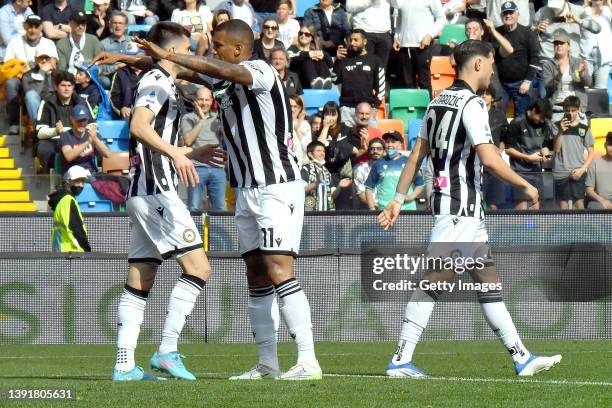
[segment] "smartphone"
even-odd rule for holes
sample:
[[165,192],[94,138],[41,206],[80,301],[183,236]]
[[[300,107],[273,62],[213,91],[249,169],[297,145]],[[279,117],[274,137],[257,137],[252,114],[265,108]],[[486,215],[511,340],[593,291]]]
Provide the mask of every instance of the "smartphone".
[[552,22],[555,23],[565,23],[566,21],[566,20],[565,16],[556,16],[552,18]]
[[570,122],[572,121],[571,114],[567,113],[565,113],[563,117],[564,122],[565,121],[569,121]]

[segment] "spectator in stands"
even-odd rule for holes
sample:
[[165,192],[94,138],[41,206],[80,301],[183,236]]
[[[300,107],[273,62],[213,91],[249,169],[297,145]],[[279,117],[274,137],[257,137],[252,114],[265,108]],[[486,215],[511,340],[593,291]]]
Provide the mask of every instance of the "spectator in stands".
[[[368,209],[368,205],[366,191],[366,182],[373,164],[375,162],[385,155],[385,150],[382,138],[378,138],[369,140],[368,148],[369,158],[368,160],[356,165],[353,171],[353,176],[355,191],[358,201],[356,208],[360,209]],[[374,202],[376,206],[378,205],[376,193],[376,189],[372,190]]]
[[290,69],[298,75],[302,88],[325,89],[331,89],[332,85],[331,73],[330,70],[333,65],[333,62],[330,56],[318,46],[318,40],[314,26],[302,26],[299,31],[297,42],[287,49],[290,59]]
[[[403,136],[398,132],[394,131],[383,134],[383,138],[385,142],[386,154],[385,156],[373,164],[366,181],[366,193],[368,209],[373,210],[383,210],[391,201],[395,195],[398,182],[403,169],[409,159],[400,153],[403,145]],[[416,210],[416,200],[420,194],[424,192],[424,182],[422,177],[419,172],[414,182],[409,189],[402,206],[402,210]],[[373,189],[376,193],[377,200],[375,202]]]
[[[227,10],[234,19],[239,19],[243,21],[249,25],[253,31],[256,31],[258,23],[257,18],[255,12],[253,8],[249,3],[244,0],[226,0],[219,3],[215,9],[215,12],[219,10]],[[264,31],[262,28],[262,33]]]
[[588,209],[612,209],[612,131],[607,134],[605,145],[606,154],[602,157],[593,161],[588,170],[586,181],[586,192],[587,196],[590,200],[588,204]]
[[33,14],[33,11],[29,8],[30,0],[12,0],[11,3],[0,8],[0,60],[6,60],[5,56],[6,48],[12,39],[22,36],[24,33],[24,22],[28,16]]
[[[496,98],[495,91],[491,84],[487,89],[479,93],[485,102],[487,108],[489,120],[489,125],[493,142],[497,148],[498,153],[501,155],[505,148],[505,144],[502,140],[506,135],[508,124],[505,114],[501,109],[497,108],[494,102]],[[504,183],[485,168],[483,178],[483,190],[484,198],[489,209],[496,209],[500,206],[505,203],[505,192]]]
[[109,36],[111,32],[111,21],[112,9],[110,5],[110,0],[93,0],[94,6],[94,13],[86,15],[88,19],[86,32],[97,37],[99,39],[103,39]]
[[[206,145],[220,145],[223,138],[222,127],[219,117],[211,111],[213,100],[212,91],[206,87],[200,87],[197,91],[194,105],[195,111],[187,114],[182,117],[180,122],[182,139],[185,146],[196,148]],[[199,179],[197,187],[188,187],[188,207],[190,211],[204,211],[205,190],[213,210],[225,211],[226,174],[223,166],[210,166],[194,160]]]
[[612,65],[612,9],[608,0],[606,5],[603,0],[586,0],[586,4],[591,6],[585,10],[588,15],[601,26],[601,31],[595,34],[581,27],[581,48],[587,60],[589,71],[593,76],[593,88],[606,89]]
[[[558,129],[554,137],[553,145],[555,154],[553,172],[553,176],[555,183],[555,198],[560,204],[561,209],[569,209],[568,201],[573,201],[573,208],[584,208],[586,173],[593,159],[593,151],[594,139],[587,121],[582,119],[580,114],[580,99],[575,96],[569,96],[563,101],[564,117],[555,124]],[[584,154],[585,148],[588,152],[586,160]]]
[[71,27],[69,24],[70,17],[73,13],[74,10],[68,0],[55,0],[45,6],[44,6],[40,14],[43,22],[42,26],[45,37],[54,40],[66,38],[71,31]]
[[466,9],[466,5],[465,0],[441,0],[442,5],[442,9],[448,23],[451,24],[462,24],[465,20],[464,13]]
[[69,25],[71,31],[69,36],[58,41],[56,45],[59,57],[58,64],[58,69],[67,71],[75,75],[77,67],[82,66],[85,62],[93,60],[94,56],[102,50],[100,42],[98,38],[90,34],[85,33],[87,24],[87,16],[81,11],[77,11],[72,14],[70,18]]
[[305,187],[305,211],[329,211],[335,209],[335,202],[341,191],[348,189],[351,185],[351,178],[343,178],[335,184],[331,174],[325,165],[326,149],[323,143],[316,140],[308,144],[307,149],[309,160],[301,169],[302,179],[306,182]]
[[[356,30],[362,30],[367,40],[365,44],[369,54],[378,57],[383,68],[386,68],[393,42],[391,31],[391,14],[390,5],[387,0],[347,0],[346,5],[346,10],[352,14],[352,23],[353,29],[352,34]],[[439,0],[429,0],[433,2],[436,1],[440,8]]]
[[261,37],[255,41],[253,47],[254,58],[270,61],[272,49],[280,48],[284,49],[283,43],[277,39],[278,31],[278,24],[274,18],[267,18],[263,20]]
[[467,8],[465,14],[468,19],[478,19],[482,20],[487,18],[486,13],[486,5],[489,0],[466,0],[466,4]]
[[[132,40],[131,37],[126,34],[127,31],[128,19],[126,14],[120,11],[113,11],[110,17],[110,35],[103,39],[100,43],[102,50],[104,51],[116,53],[127,53],[131,52],[129,46]],[[115,72],[123,65],[121,64],[108,65],[101,65],[101,69],[99,79],[102,85],[108,89],[111,83],[110,79]]]
[[555,33],[559,30],[563,31],[568,35],[570,42],[571,56],[575,58],[585,54],[581,50],[580,46],[581,42],[581,31],[586,30],[595,34],[600,32],[601,28],[598,22],[594,20],[589,16],[584,7],[565,1],[561,8],[546,6],[539,9],[535,16],[536,28],[535,26],[536,33],[539,33],[539,45],[540,49],[539,54],[541,62],[547,59],[553,59],[555,55],[554,42]]
[[63,176],[64,182],[63,188],[49,195],[48,200],[49,207],[53,210],[52,248],[52,252],[91,252],[91,247],[88,240],[87,231],[78,203],[75,198],[80,194],[84,187],[85,182],[90,175],[88,171],[79,166],[73,166],[70,171]]
[[203,34],[199,40],[196,49],[196,55],[207,56],[212,55],[212,35],[215,28],[222,23],[230,20],[231,16],[229,11],[221,9],[214,12],[211,25],[211,30],[208,32],[203,33]]
[[[337,185],[339,181],[345,178],[352,178],[352,161],[357,157],[359,145],[359,140],[347,132],[340,119],[340,111],[336,103],[330,101],[325,104],[323,108],[323,126],[318,140],[324,144],[325,148],[325,165],[332,175],[332,184]],[[347,188],[341,190],[336,200],[336,209],[350,209],[353,207],[351,190]]]
[[[128,24],[131,25],[138,24],[153,25],[160,21],[160,17],[156,13],[156,12],[160,5],[156,0],[127,0],[119,2],[122,6],[120,10],[128,16]],[[173,8],[175,7],[175,3],[169,2],[168,3],[174,4]],[[166,21],[166,18],[162,19]]]
[[130,65],[119,69],[113,76],[111,87],[111,102],[114,113],[125,120],[129,120],[131,116],[131,109],[133,92],[137,85],[138,80],[142,71],[138,68]]
[[377,139],[382,139],[382,132],[376,128],[371,126],[373,109],[370,104],[366,102],[362,102],[355,107],[354,113],[353,126],[348,129],[348,131],[352,138],[358,139],[360,143],[358,149],[358,153],[355,160],[357,164],[368,160],[369,158],[368,148],[370,140]]
[[314,26],[317,32],[317,36],[321,41],[321,48],[329,54],[335,56],[338,46],[345,43],[345,41],[349,35],[351,28],[346,12],[341,3],[336,3],[332,0],[320,0],[319,4],[306,10],[304,14],[303,23],[304,26]]
[[279,0],[276,11],[277,15],[277,21],[279,28],[278,38],[283,44],[285,48],[289,48],[295,41],[300,30],[300,23],[289,15],[294,14],[291,0]]
[[[353,29],[350,34],[348,50],[342,46],[338,47],[337,59],[334,65],[334,69],[337,84],[342,85],[340,97],[342,121],[351,127],[354,122],[354,109],[360,102],[369,102],[373,108],[377,109],[385,96],[386,89],[385,80],[385,67],[377,56],[366,52],[367,39],[365,31],[358,29]],[[372,124],[375,124],[376,113],[375,110],[372,114]]]
[[212,25],[213,15],[210,9],[204,0],[185,0],[183,9],[175,8],[170,20],[179,24],[185,27],[191,34],[191,39],[193,43],[197,43],[204,34],[212,30]]
[[[510,158],[510,164],[513,170],[538,189],[541,198],[543,195],[543,163],[551,159],[551,153],[553,137],[553,131],[550,121],[552,110],[548,100],[542,99],[536,99],[525,114],[517,117],[511,122],[504,138],[506,152]],[[516,209],[524,210],[529,208],[528,199],[521,190],[512,187],[512,196]],[[539,209],[540,204],[538,203],[531,208]]]
[[322,123],[323,119],[321,113],[317,112],[316,112],[308,118],[308,121],[310,125],[311,129],[311,135],[313,140],[317,140],[319,137],[322,127]]
[[73,107],[77,105],[86,105],[90,110],[90,118],[94,116],[86,102],[74,92],[75,80],[74,75],[64,71],[57,71],[53,76],[55,92],[51,94],[41,102],[36,123],[36,129],[38,141],[35,150],[44,172],[48,173],[50,168],[53,168],[56,154],[59,150],[59,137],[70,123],[70,117]]
[[504,24],[496,29],[512,46],[513,52],[509,55],[501,46],[496,54],[496,64],[503,91],[502,97],[503,101],[502,108],[505,112],[510,99],[514,100],[514,113],[515,117],[523,114],[531,104],[531,98],[530,94],[531,84],[534,79],[539,68],[538,59],[538,48],[536,36],[529,27],[518,24],[519,13],[517,4],[512,1],[507,1],[502,4],[501,13]]
[[440,0],[427,0],[419,1],[393,0],[392,4],[399,8],[401,16],[398,26],[395,31],[395,37],[393,43],[394,50],[399,52],[397,63],[395,69],[395,79],[391,87],[408,88],[415,88],[430,89],[430,62],[432,55],[432,46],[433,38],[436,37],[446,23]]
[[306,113],[304,109],[304,105],[302,99],[297,95],[293,95],[289,97],[292,114],[292,122],[293,126],[291,150],[294,152],[298,160],[299,168],[309,161],[309,157],[307,153],[307,147],[312,140],[311,130],[309,122],[305,119]]
[[98,109],[98,105],[100,104],[102,97],[97,85],[92,82],[91,72],[86,69],[88,65],[85,65],[78,68],[75,77],[75,92],[82,98],[87,101],[94,114],[94,118],[97,117]]
[[271,59],[270,64],[278,71],[279,75],[285,86],[288,96],[295,95],[303,95],[303,90],[301,86],[299,78],[296,73],[293,72],[288,69],[288,55],[286,50],[281,46],[273,49],[270,56]]
[[71,128],[61,133],[60,138],[60,148],[63,159],[62,174],[64,174],[73,166],[80,166],[88,170],[92,174],[98,173],[98,168],[96,164],[96,155],[100,155],[105,158],[110,157],[110,151],[104,142],[100,140],[97,130],[97,123],[90,123],[92,119],[90,108],[86,105],[77,105],[72,108],[70,120]]
[[570,38],[562,31],[555,33],[554,47],[555,45],[555,59],[544,61],[542,69],[543,75],[543,80],[547,95],[553,105],[553,109],[556,113],[553,117],[554,121],[558,121],[563,114],[563,102],[568,96],[573,95],[577,96],[580,100],[583,106],[587,106],[587,99],[585,87],[590,86],[592,79],[588,69],[587,63],[582,59],[570,56],[571,52]]
[[24,100],[27,112],[32,124],[36,121],[40,104],[42,100],[47,98],[50,94],[54,92],[53,75],[55,71],[56,63],[57,59],[48,55],[45,51],[37,51],[36,58],[36,66],[25,74],[22,80],[23,91],[25,96]]
[[[500,11],[507,0],[486,0],[486,13],[488,19],[492,20],[494,26],[498,27],[504,24],[504,16],[500,15]],[[518,15],[518,24],[529,28],[532,26],[530,9],[529,4],[529,0],[513,0],[517,7]]]
[[[36,54],[45,54],[54,58],[53,63],[55,67],[57,56],[55,44],[50,40],[42,37],[42,32],[41,27],[42,21],[40,17],[31,13],[24,21],[25,35],[13,38],[8,44],[4,57],[5,61],[16,59],[26,62],[30,68],[36,68]],[[17,77],[6,80],[6,89],[7,107],[9,123],[9,134],[19,134],[19,96],[22,90],[22,81]],[[32,119],[36,116],[30,116]]]

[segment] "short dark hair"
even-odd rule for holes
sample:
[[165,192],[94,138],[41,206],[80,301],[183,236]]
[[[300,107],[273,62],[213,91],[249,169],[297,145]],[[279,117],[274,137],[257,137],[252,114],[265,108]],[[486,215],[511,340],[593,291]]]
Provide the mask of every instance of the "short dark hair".
[[123,12],[119,10],[113,10],[110,17],[109,21],[112,20],[113,17],[118,17],[116,16],[122,17],[125,21],[127,26],[128,20],[128,16]]
[[366,38],[366,34],[365,30],[357,28],[355,28],[350,31],[350,34],[359,34]]
[[235,41],[239,41],[248,47],[248,51],[252,51],[253,48],[254,38],[253,32],[250,26],[245,22],[241,20],[237,19],[232,19],[219,25],[215,29],[215,33],[224,32],[231,38]]
[[69,82],[73,85],[75,85],[75,78],[73,74],[66,71],[61,70],[57,70],[53,75],[53,81],[55,86],[59,86],[60,83],[65,81]]
[[534,110],[538,113],[542,114],[546,118],[550,119],[552,116],[552,108],[551,104],[548,99],[536,99],[531,105],[528,110]]
[[493,46],[489,43],[477,40],[468,40],[454,48],[453,54],[458,72],[465,68],[469,61],[474,57],[479,56],[488,58],[493,52]]
[[469,18],[465,23],[466,28],[468,24],[471,23],[477,23],[482,27],[480,28],[484,29],[483,21],[481,19],[477,18]]
[[376,143],[378,143],[382,145],[384,148],[384,141],[382,139],[378,138],[374,138],[370,140],[368,144],[368,149],[371,148],[372,145]]
[[311,153],[312,154],[316,147],[323,147],[325,150],[325,145],[321,142],[317,140],[310,142],[307,146],[307,153]]
[[566,97],[562,103],[563,109],[570,108],[574,108],[579,109],[581,104],[580,100],[577,96],[571,95],[567,97]]
[[179,39],[185,37],[190,38],[190,32],[186,28],[179,24],[167,21],[163,21],[152,26],[148,34],[147,39],[162,48],[166,49],[173,43]]

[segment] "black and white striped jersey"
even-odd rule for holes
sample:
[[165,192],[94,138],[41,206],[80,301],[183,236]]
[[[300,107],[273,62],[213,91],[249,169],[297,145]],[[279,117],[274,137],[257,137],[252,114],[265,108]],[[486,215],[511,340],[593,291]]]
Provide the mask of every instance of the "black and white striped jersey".
[[[155,115],[150,125],[163,140],[177,147],[178,139],[180,115],[184,110],[182,102],[179,97],[172,76],[156,64],[150,71],[144,74],[138,83],[133,101],[133,109],[140,107],[145,107],[152,111]],[[178,178],[172,160],[164,155],[145,146],[134,138],[130,138],[130,172],[131,182],[127,197],[150,195],[173,191],[177,192]]]
[[251,72],[253,82],[251,86],[236,84],[229,81],[217,80],[213,82],[213,94],[220,107],[222,124],[224,132],[229,161],[229,179],[232,187],[259,187],[296,180],[301,177],[297,163],[297,159],[291,150],[292,138],[292,122],[290,106],[284,86],[276,70],[268,63],[262,60],[252,60],[239,63]]
[[434,190],[431,199],[431,207],[434,215],[447,215],[466,216],[483,218],[481,188],[482,166],[474,146],[485,143],[493,143],[488,120],[488,113],[484,101],[474,93],[464,81],[458,80],[450,87],[443,91],[440,95],[430,102],[419,137],[428,142],[434,171]]

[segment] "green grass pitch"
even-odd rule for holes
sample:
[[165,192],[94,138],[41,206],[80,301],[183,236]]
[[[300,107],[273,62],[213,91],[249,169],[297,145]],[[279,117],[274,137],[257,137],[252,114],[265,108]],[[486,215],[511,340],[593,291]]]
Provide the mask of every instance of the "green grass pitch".
[[[0,346],[0,389],[74,389],[77,397],[76,402],[16,402],[0,401],[0,406],[15,407],[20,406],[121,407],[373,407],[612,407],[612,342],[608,341],[526,341],[530,350],[537,354],[563,354],[563,361],[550,371],[523,379],[515,376],[511,360],[498,341],[433,341],[419,343],[413,362],[430,375],[430,379],[384,379],[385,368],[396,343],[317,343],[317,354],[325,375],[323,381],[303,382],[261,381],[243,382],[229,382],[226,377],[250,368],[255,360],[255,346],[240,344],[180,345],[180,351],[187,356],[185,363],[199,378],[194,382],[184,381],[113,383],[110,378],[114,362],[114,347],[107,345],[4,345]],[[294,344],[282,343],[279,347],[281,367],[286,370],[295,360]],[[148,369],[148,359],[156,347],[144,344],[137,350],[137,363]]]

